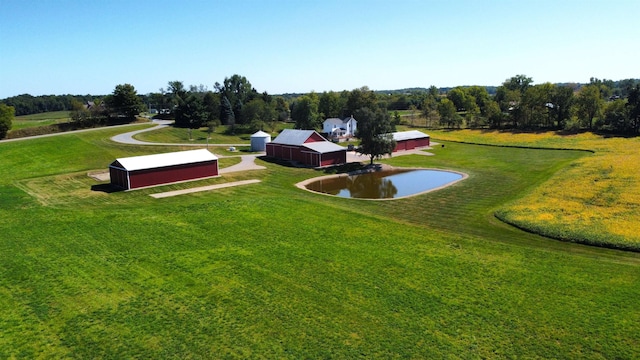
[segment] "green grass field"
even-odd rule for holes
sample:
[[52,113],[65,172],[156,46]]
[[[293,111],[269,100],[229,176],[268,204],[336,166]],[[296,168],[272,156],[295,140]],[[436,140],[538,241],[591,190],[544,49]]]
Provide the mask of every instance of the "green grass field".
[[[161,143],[188,143],[207,144],[207,137],[210,137],[209,144],[250,144],[250,136],[253,134],[245,131],[239,127],[234,135],[228,134],[228,126],[222,125],[216,127],[214,133],[208,134],[206,128],[195,129],[191,131],[191,135],[189,135],[189,129],[183,128],[169,127],[156,131],[137,134],[135,138],[142,141]],[[294,124],[288,123],[277,123],[275,130],[271,135],[274,139],[280,131],[285,128],[292,128]]]
[[58,111],[56,112],[51,112],[29,115],[21,116],[17,116],[12,123],[12,130],[15,130],[32,127],[36,127],[50,125],[58,123],[69,122],[70,120],[69,111]]
[[[0,145],[0,328],[0,358],[552,358],[634,359],[640,357],[640,254],[555,241],[515,229],[495,219],[495,210],[528,194],[572,164],[590,155],[584,152],[503,148],[451,143],[433,150],[435,156],[403,156],[384,161],[393,165],[453,169],[469,173],[469,178],[451,187],[409,199],[378,202],[335,198],[298,190],[293,184],[325,172],[287,167],[259,160],[267,169],[139,191],[107,193],[99,190],[101,183],[87,177],[87,172],[103,169],[116,157],[171,151],[179,148],[124,146],[108,141],[119,129],[108,129]],[[261,179],[262,183],[157,200],[147,196],[155,192],[246,179]]]

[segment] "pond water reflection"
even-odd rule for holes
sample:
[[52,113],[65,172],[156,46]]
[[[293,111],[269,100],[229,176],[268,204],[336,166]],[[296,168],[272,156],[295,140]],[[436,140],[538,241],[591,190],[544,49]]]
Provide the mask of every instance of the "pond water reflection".
[[437,170],[416,170],[396,169],[391,170],[367,173],[356,175],[328,178],[317,180],[306,185],[307,189],[314,191],[347,198],[374,199],[383,199],[398,198],[420,193],[443,186],[461,179],[463,175],[454,172]]

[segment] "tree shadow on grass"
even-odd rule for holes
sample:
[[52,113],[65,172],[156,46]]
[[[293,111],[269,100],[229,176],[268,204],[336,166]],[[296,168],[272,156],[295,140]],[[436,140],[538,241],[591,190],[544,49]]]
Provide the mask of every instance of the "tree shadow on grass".
[[269,163],[279,165],[284,167],[297,168],[310,168],[309,166],[293,161],[280,159],[269,156],[263,155],[256,157],[256,158]]
[[358,162],[353,162],[351,163],[347,163],[340,165],[336,165],[324,168],[323,168],[317,170],[322,171],[327,174],[343,174],[348,173],[346,174],[362,172],[366,168],[371,167],[368,165],[364,165]]

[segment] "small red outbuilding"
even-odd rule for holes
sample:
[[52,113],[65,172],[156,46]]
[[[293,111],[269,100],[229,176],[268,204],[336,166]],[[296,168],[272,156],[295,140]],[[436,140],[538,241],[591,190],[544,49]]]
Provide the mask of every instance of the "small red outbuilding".
[[184,151],[131,157],[117,159],[109,165],[110,179],[113,186],[128,190],[140,188],[218,176],[218,158],[206,149]]
[[272,157],[284,160],[296,161],[306,165],[317,167],[342,164],[346,163],[346,148],[328,141],[314,130],[303,130],[285,129],[271,142],[266,144],[266,154]]
[[430,147],[430,136],[419,131],[415,130],[399,132],[392,133],[393,138],[396,142],[396,146],[393,152],[408,150],[412,150],[418,148]]

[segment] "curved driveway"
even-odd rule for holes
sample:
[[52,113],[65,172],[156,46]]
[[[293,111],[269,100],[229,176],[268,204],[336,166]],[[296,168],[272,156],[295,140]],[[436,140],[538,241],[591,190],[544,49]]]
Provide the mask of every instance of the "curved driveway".
[[[135,139],[132,137],[140,133],[150,131],[161,129],[169,126],[174,121],[170,120],[153,120],[152,122],[157,125],[155,127],[129,132],[117,135],[112,137],[111,140],[115,142],[126,144],[135,145],[150,145],[173,146],[189,146],[200,147],[205,146],[205,144],[193,143],[166,143],[146,142]],[[214,144],[209,145],[216,146],[222,146],[226,147],[235,146],[245,146],[250,145],[245,143],[243,144]]]
[[[126,144],[137,145],[150,145],[151,143],[140,141],[133,138],[136,134],[148,131],[157,130],[163,128],[168,127],[172,121],[168,120],[153,120],[152,122],[157,125],[154,127],[149,128],[130,132],[120,134],[112,137],[111,140],[115,142]],[[161,143],[157,145],[162,145]]]
[[[169,126],[174,121],[170,120],[153,120],[153,124],[158,124],[154,127],[125,133],[114,136],[111,139],[112,141],[125,144],[136,145],[149,145],[172,146],[192,146],[203,147],[205,144],[183,143],[165,143],[145,142],[133,138],[134,135],[144,132],[161,129]],[[220,158],[227,157],[241,157],[241,162],[237,164],[219,170],[220,174],[240,171],[264,169],[266,168],[264,166],[256,165],[254,161],[257,156],[262,154],[253,154],[249,155],[243,155],[231,156],[215,155]],[[249,144],[211,144],[217,146],[222,146],[226,147],[233,146],[246,146]]]

